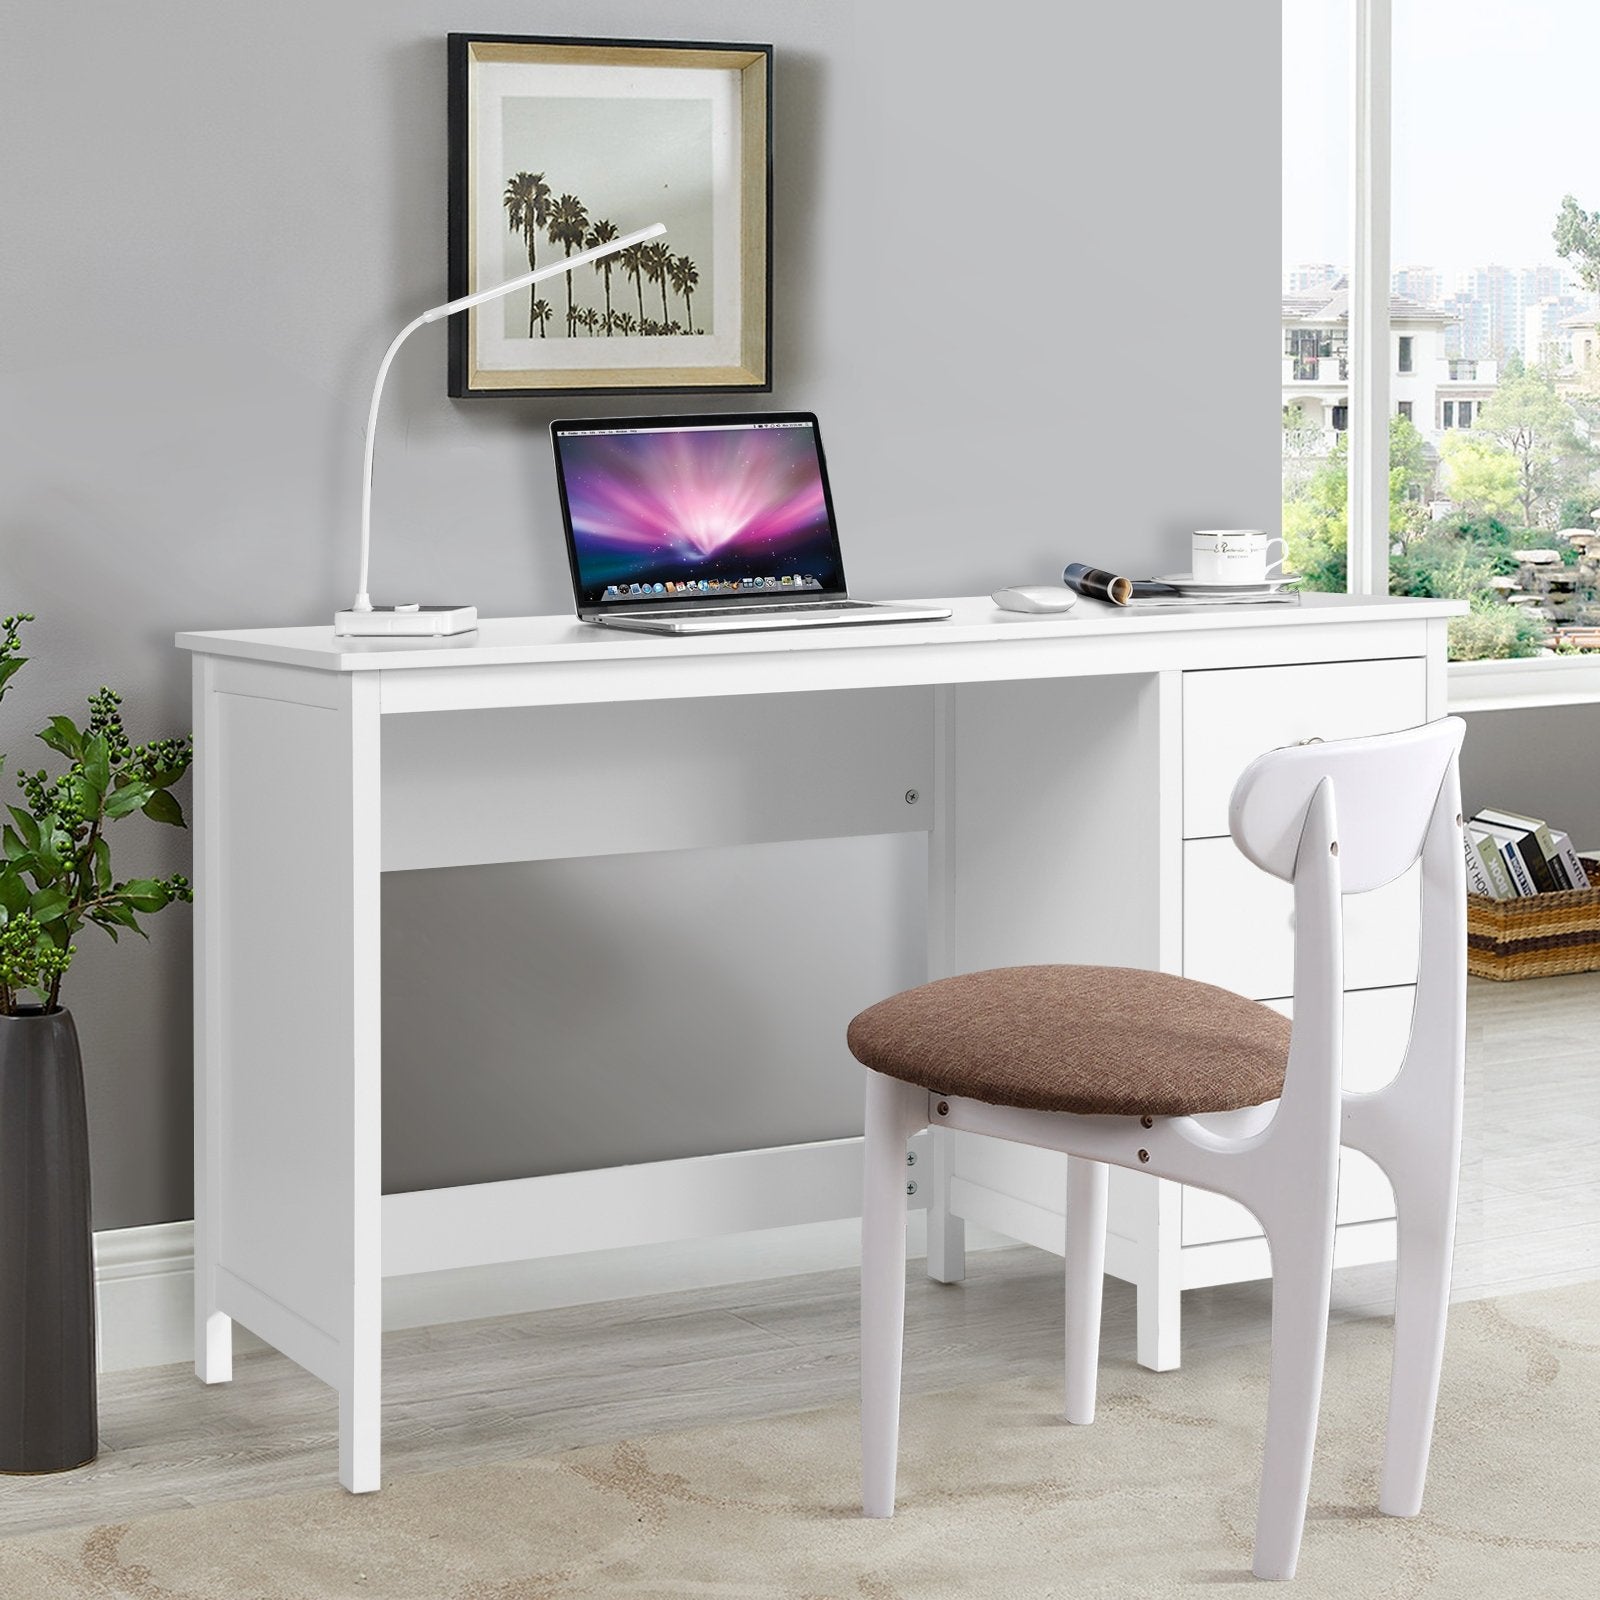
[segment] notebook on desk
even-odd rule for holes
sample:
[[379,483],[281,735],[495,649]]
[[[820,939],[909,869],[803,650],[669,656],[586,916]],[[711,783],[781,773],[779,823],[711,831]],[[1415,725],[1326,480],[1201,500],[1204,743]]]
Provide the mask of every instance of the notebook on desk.
[[584,622],[657,633],[692,634],[927,620],[949,617],[948,607],[854,601],[848,595],[817,419],[810,413],[752,414],[553,422],[556,471],[577,614]]

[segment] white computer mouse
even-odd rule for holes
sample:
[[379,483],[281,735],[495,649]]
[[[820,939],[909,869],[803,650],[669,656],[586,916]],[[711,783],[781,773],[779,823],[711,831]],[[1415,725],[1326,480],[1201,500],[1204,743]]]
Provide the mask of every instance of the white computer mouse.
[[1071,608],[1078,598],[1074,591],[1061,584],[1042,584],[1011,587],[995,592],[991,597],[996,605],[1007,610],[1031,613],[1061,612]]

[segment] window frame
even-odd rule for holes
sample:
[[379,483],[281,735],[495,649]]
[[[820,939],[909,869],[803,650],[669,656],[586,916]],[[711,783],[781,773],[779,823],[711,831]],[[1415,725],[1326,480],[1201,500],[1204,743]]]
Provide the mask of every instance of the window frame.
[[1352,164],[1352,267],[1350,277],[1350,428],[1348,434],[1347,588],[1351,594],[1382,595],[1389,587],[1389,513],[1390,319],[1389,312],[1392,139],[1392,0],[1352,0],[1353,159]]

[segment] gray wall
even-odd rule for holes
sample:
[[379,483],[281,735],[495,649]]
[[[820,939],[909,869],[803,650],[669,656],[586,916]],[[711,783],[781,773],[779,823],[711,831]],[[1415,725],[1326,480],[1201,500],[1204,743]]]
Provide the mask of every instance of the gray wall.
[[1462,759],[1463,800],[1471,812],[1489,806],[1547,818],[1553,827],[1568,832],[1581,850],[1600,850],[1600,784],[1597,780],[1596,752],[1600,749],[1600,705],[1506,710],[1471,714]]
[[[1277,519],[1278,0],[1097,6],[592,1],[283,3],[270,7],[62,2],[8,8],[0,50],[0,306],[0,610],[34,609],[33,662],[0,712],[3,748],[104,680],[123,688],[144,732],[187,725],[186,666],[169,646],[175,629],[320,621],[351,592],[361,430],[374,367],[396,327],[444,294],[444,34],[451,29],[769,40],[776,45],[776,403],[822,413],[854,588],[867,595],[963,593],[1052,576],[1067,555],[1162,571],[1193,525],[1269,525]],[[846,1132],[858,1126],[857,1081],[838,1039],[853,1007],[918,975],[919,854],[903,841],[844,841],[659,859],[411,875],[387,886],[387,1180],[392,1188]],[[488,615],[561,610],[568,594],[544,428],[557,408],[539,402],[447,400],[442,327],[414,338],[390,381],[380,448],[374,589],[475,600]],[[145,1224],[189,1214],[189,912],[158,918],[150,946],[84,944],[69,992],[88,1051],[98,1226]],[[128,825],[127,867],[178,868],[188,842],[140,821]],[[630,982],[651,1002],[588,1033],[579,1024]],[[622,887],[640,909],[622,922],[588,908]]]

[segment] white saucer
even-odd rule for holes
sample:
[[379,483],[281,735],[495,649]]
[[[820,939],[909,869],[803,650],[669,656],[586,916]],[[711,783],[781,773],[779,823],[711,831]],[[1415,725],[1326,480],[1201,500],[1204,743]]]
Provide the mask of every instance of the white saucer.
[[1252,594],[1276,592],[1298,581],[1294,578],[1278,578],[1255,582],[1215,582],[1195,579],[1192,574],[1163,575],[1154,581],[1170,585],[1182,591],[1192,591],[1198,593],[1229,593]]

